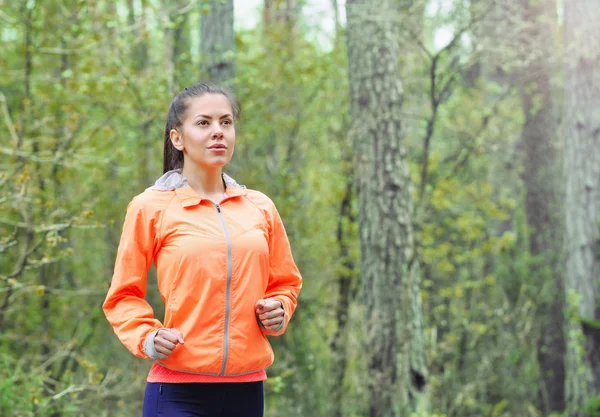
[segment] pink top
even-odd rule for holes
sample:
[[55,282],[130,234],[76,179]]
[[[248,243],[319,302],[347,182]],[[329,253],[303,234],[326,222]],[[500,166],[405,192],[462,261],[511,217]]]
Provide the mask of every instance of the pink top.
[[147,382],[154,383],[223,383],[232,382],[237,383],[262,381],[267,379],[266,371],[264,370],[238,376],[216,376],[197,374],[175,371],[169,369],[162,366],[156,362],[154,362],[147,378]]

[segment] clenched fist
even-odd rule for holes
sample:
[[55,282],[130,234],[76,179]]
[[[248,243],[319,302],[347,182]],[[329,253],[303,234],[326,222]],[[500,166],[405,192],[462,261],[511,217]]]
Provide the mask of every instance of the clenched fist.
[[159,359],[163,360],[169,357],[173,352],[177,344],[184,344],[183,336],[181,332],[176,329],[172,328],[173,329],[160,329],[157,333],[154,339],[154,343],[156,351],[159,355]]
[[255,307],[256,314],[265,329],[276,331],[280,327],[283,322],[285,313],[284,311],[282,302],[276,299],[269,298],[267,299],[261,299],[256,302]]

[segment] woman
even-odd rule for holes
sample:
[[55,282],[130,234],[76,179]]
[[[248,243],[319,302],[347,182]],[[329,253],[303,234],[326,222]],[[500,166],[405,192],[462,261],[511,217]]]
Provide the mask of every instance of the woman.
[[[221,171],[233,155],[235,140],[235,122],[239,114],[239,108],[229,90],[212,84],[201,84],[182,90],[171,103],[167,118],[164,147],[164,175],[151,187],[133,199],[128,207],[111,285],[102,308],[121,342],[136,356],[154,360],[147,381],[143,410],[143,417],[166,416],[263,417],[263,382],[266,378],[265,368],[273,363],[273,352],[266,336],[283,334],[296,307],[302,280],[294,261],[284,227],[273,202],[264,194],[241,186]],[[165,304],[165,315],[162,323],[154,317],[152,308],[145,300],[147,280],[146,275],[152,261],[156,264],[159,291]]]

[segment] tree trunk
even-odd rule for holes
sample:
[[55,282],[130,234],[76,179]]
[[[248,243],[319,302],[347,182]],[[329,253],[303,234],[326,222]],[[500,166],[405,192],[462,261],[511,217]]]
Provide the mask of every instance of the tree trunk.
[[[148,6],[146,0],[142,0],[141,3],[140,17],[136,17],[134,4],[134,0],[128,0],[128,24],[133,28],[132,33],[133,37],[132,41],[131,57],[134,71],[139,75],[143,75],[147,73],[149,60],[148,49],[148,41],[145,34],[147,24],[146,19],[146,15]],[[152,162],[154,158],[152,143],[155,141],[150,133],[150,121],[147,116],[152,112],[147,107],[146,102],[142,100],[139,104],[139,110],[142,114],[140,126],[140,138],[142,151],[144,156],[142,162],[138,165],[139,169],[139,176],[144,187],[148,186],[155,175]],[[109,175],[116,175],[116,169],[115,162],[111,160],[109,170]],[[114,198],[116,202],[118,190],[114,190]],[[141,93],[141,89],[137,90]]]
[[424,386],[424,352],[413,352],[414,340],[422,340],[415,332],[422,320],[419,304],[412,302],[419,297],[411,219],[412,207],[409,171],[400,118],[403,96],[399,63],[400,51],[395,21],[399,13],[392,0],[374,1],[348,0],[346,4],[348,57],[350,82],[352,125],[351,135],[355,152],[355,175],[357,182],[361,263],[361,274],[364,290],[367,325],[367,359],[370,398],[369,413],[370,417],[408,416],[411,409],[410,399]]
[[201,58],[203,65],[202,69],[210,81],[218,83],[228,83],[232,82],[235,76],[234,54],[235,52],[234,25],[234,7],[233,0],[210,0],[210,7],[208,11],[202,15],[201,28]]
[[565,254],[566,258],[565,288],[571,314],[568,329],[567,370],[567,406],[570,417],[586,415],[582,411],[585,403],[600,392],[600,111],[600,42],[600,4],[595,0],[571,0],[565,3],[565,127],[566,225]]
[[[298,33],[298,22],[301,10],[300,3],[296,0],[264,0],[263,5],[263,32],[265,36],[264,42],[269,54],[274,54],[279,57],[282,63],[292,58],[296,50],[296,44],[298,37],[303,35]],[[290,96],[295,97],[295,92],[290,91]]]
[[128,0],[127,4],[128,10],[128,24],[133,28],[132,32],[134,36],[133,43],[131,50],[131,57],[135,71],[142,72],[147,68],[148,54],[148,43],[144,36],[144,30],[146,26],[145,12],[147,7],[145,0],[142,0],[141,5],[141,15],[139,19],[136,18],[135,13],[134,0]]
[[174,37],[173,52],[174,57],[175,81],[175,88],[178,91],[188,85],[194,84],[196,80],[189,80],[188,64],[191,59],[191,49],[189,29],[189,13],[183,13],[175,18],[175,24],[173,36]]
[[337,230],[337,240],[341,262],[341,267],[336,277],[338,285],[338,298],[335,307],[335,319],[338,324],[330,346],[330,351],[332,363],[332,378],[331,399],[333,417],[342,417],[343,409],[343,398],[344,384],[348,363],[348,325],[351,303],[354,299],[356,276],[356,268],[350,253],[349,236],[351,232],[351,226],[355,221],[352,211],[352,202],[354,185],[352,173],[348,173],[345,193],[340,206]]
[[265,26],[273,26],[271,25],[282,26],[288,28],[290,32],[295,32],[300,10],[300,5],[298,0],[264,0],[263,5],[263,22]]
[[564,365],[565,350],[563,325],[564,295],[560,257],[562,237],[561,181],[557,145],[559,123],[554,93],[551,85],[552,71],[552,57],[557,48],[552,41],[557,24],[556,3],[551,0],[538,1],[521,0],[521,13],[526,29],[519,34],[522,41],[518,47],[526,54],[522,62],[530,62],[521,72],[518,82],[525,120],[521,140],[525,150],[525,169],[523,177],[526,190],[525,202],[530,235],[529,239],[530,253],[537,260],[530,273],[541,290],[539,318],[540,337],[537,353],[541,376],[540,387],[540,404],[545,416],[553,412],[562,412],[565,406],[564,393],[565,370]]
[[[355,241],[355,234],[356,216],[352,208],[352,202],[354,198],[355,182],[352,165],[352,149],[347,135],[348,127],[345,122],[340,132],[335,131],[328,133],[333,137],[339,138],[339,146],[343,154],[342,163],[346,184],[344,195],[340,203],[337,230],[337,236],[340,264],[336,277],[338,288],[338,296],[335,307],[335,319],[337,323],[337,327],[330,345],[331,369],[331,389],[330,393],[331,413],[333,417],[343,417],[343,412],[345,379],[348,365],[348,359],[349,323],[351,306],[356,297],[357,281],[357,272],[356,263],[351,253],[350,241]],[[342,26],[340,20],[337,0],[332,0],[332,7],[334,11],[335,27],[334,52],[341,51],[343,47]],[[334,83],[340,89],[340,79],[335,79]]]

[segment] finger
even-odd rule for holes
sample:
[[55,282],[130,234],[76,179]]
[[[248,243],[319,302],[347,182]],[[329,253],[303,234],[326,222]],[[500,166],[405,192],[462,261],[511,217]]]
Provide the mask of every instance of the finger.
[[265,312],[267,312],[275,310],[279,308],[280,308],[280,304],[278,301],[274,301],[270,300],[265,303],[265,307],[262,310]]
[[178,339],[176,335],[169,330],[171,329],[161,329],[157,334],[157,336],[174,344],[178,344]]
[[157,353],[161,355],[169,356],[173,351],[163,346],[155,346],[156,352]]
[[155,346],[157,353],[164,355],[167,357],[171,355],[173,351],[163,346],[157,345],[159,346]]
[[178,342],[182,344],[184,344],[183,334],[178,330],[174,328],[172,328],[168,330],[170,333],[176,336]]
[[157,337],[155,340],[155,346],[160,346],[169,350],[172,351],[175,349],[176,344],[164,339]]
[[272,326],[276,327],[275,328],[280,325],[283,321],[283,319],[281,318],[277,318],[275,319],[263,320],[262,322],[264,327],[268,328]]
[[278,299],[271,298],[266,300],[266,310],[272,310],[280,308],[283,309],[283,303]]
[[265,305],[265,300],[261,299],[257,301],[255,305],[255,309],[258,311],[263,309]]
[[259,316],[260,320],[265,320],[283,316],[285,314],[284,313],[283,309],[276,309],[260,314]]
[[278,300],[266,299],[268,300],[264,300],[264,306],[260,309],[257,310],[257,314],[261,314],[278,309],[282,306]]

